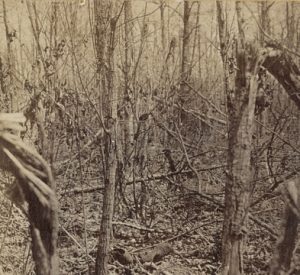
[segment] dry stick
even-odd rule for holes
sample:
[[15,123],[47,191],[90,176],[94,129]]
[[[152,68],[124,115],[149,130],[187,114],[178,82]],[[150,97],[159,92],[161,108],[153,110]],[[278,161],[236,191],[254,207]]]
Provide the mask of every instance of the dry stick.
[[[296,152],[300,154],[300,151],[294,146],[292,144],[282,137],[277,133],[271,129],[267,127],[267,126],[256,119],[255,118],[255,122],[261,125],[264,129],[273,134],[279,139],[294,150]],[[160,127],[167,131],[167,132],[175,138],[175,134],[174,134],[164,125],[160,122],[159,123],[158,119],[153,116],[153,113],[152,116],[154,119],[154,120],[158,125]],[[216,121],[221,124],[227,124],[222,120],[220,120],[216,118],[210,117],[208,117],[208,118]],[[202,114],[195,112],[195,114],[197,114],[201,116]],[[205,120],[204,122],[209,126],[210,126]],[[177,104],[172,104],[176,107],[179,107],[175,105]],[[159,101],[159,99],[157,98],[155,99]],[[186,144],[186,146],[191,146],[187,144]],[[227,118],[227,115],[226,116]]]
[[190,168],[192,172],[196,175],[198,183],[198,190],[201,191],[201,182],[200,177],[197,170],[195,169],[191,163],[190,159],[187,152],[182,136],[178,127],[177,124],[175,124],[178,136],[179,136],[180,144],[186,160],[189,168]]
[[[185,112],[189,113],[209,126],[209,127],[214,128],[207,120],[208,119],[212,121],[214,121],[221,125],[226,125],[227,123],[227,122],[221,119],[198,112],[200,111],[193,110],[189,110],[175,103],[169,103],[168,105],[171,107],[176,107],[177,109],[181,109]],[[153,99],[161,104],[166,102],[162,99],[157,96],[153,96]],[[222,135],[224,134],[222,133],[221,133]]]
[[[105,127],[104,122],[101,111],[99,112],[95,105],[91,100],[86,87],[83,82],[82,76],[77,57],[75,53],[75,47],[73,39],[71,39],[71,53],[74,59],[76,68],[77,71],[80,84],[86,96],[86,97],[94,110],[96,114],[96,115],[101,123],[102,126],[105,131],[106,133],[107,131],[107,129]],[[70,37],[72,37],[72,33],[69,22],[67,19],[67,15],[66,17],[66,20]],[[66,6],[65,4],[63,5],[65,12],[65,14],[67,14],[66,10]]]
[[256,218],[249,213],[248,215],[250,220],[251,220],[258,225],[263,228],[270,233],[272,238],[275,240],[278,238],[278,234],[269,226],[268,225],[257,218]]
[[[74,235],[73,237],[71,233],[70,233],[60,224],[61,229],[65,232],[68,236],[81,250],[85,252],[86,250],[86,248],[81,245],[75,238]],[[94,263],[95,263],[95,260],[88,254],[87,253],[88,258]]]
[[[134,21],[138,20],[136,19],[144,18],[151,15],[160,9],[161,5],[159,5],[159,7],[155,9],[148,13],[144,13],[143,15],[135,17],[127,21],[126,23],[130,23],[130,22]],[[125,24],[125,23],[122,23],[118,25],[117,24],[116,29],[119,28]]]
[[[193,174],[194,172],[190,170],[178,170],[178,171],[167,173],[169,174],[161,174],[143,178],[138,178],[134,180],[125,182],[125,185],[131,185],[134,183],[139,183],[143,182],[160,180],[164,179],[168,179],[168,177],[171,177],[177,175],[184,175]],[[86,188],[82,190],[77,188],[72,190],[73,191],[64,192],[64,195],[69,194],[78,194],[82,192],[88,193],[96,191],[102,191],[104,187],[100,187],[96,186],[98,187],[92,187]],[[218,165],[207,167],[200,169],[196,169],[197,172],[201,172],[214,170],[224,168],[228,166],[225,164],[220,164],[222,165]]]
[[264,199],[271,198],[277,196],[278,194],[271,193],[279,186],[279,185],[285,182],[285,181],[290,179],[296,175],[300,172],[300,169],[299,169],[287,175],[287,176],[280,180],[274,182],[274,184],[262,195],[251,204],[250,207],[252,207],[256,205],[262,201]]
[[[184,188],[187,190],[204,199],[216,205],[222,209],[224,208],[224,207],[223,203],[218,201],[214,199],[210,195],[202,193],[197,192],[188,188]],[[277,233],[265,223],[254,217],[249,213],[249,219],[263,228],[271,234],[272,238],[276,239],[277,237]],[[136,182],[146,181],[151,180],[164,179],[171,175],[172,176],[173,175],[185,173],[194,173],[191,171],[176,171],[178,172],[170,173],[167,175],[160,175],[159,177],[143,178],[145,179],[136,180]],[[93,188],[90,190],[95,191],[96,191],[104,188],[102,188],[96,187],[98,188]],[[222,168],[219,166],[215,167],[211,169],[217,169]],[[81,193],[83,191],[79,190],[75,192]],[[202,169],[198,170],[196,171],[206,171]],[[127,182],[127,184],[131,184],[134,182]]]
[[[271,234],[271,236],[275,239],[277,239],[277,233],[265,223],[254,217],[253,217],[250,212],[248,215],[249,219],[253,221],[255,223],[262,227]],[[193,192],[197,195],[209,201],[218,206],[222,209],[224,209],[224,207],[223,203],[220,202],[207,195],[201,193],[195,192]]]
[[[180,143],[180,141],[176,134],[176,133],[171,130],[161,122],[157,119],[157,116],[156,118],[152,112],[151,114],[153,119],[155,123],[156,123],[158,127],[166,131],[166,132]],[[184,141],[185,146],[193,149],[198,149],[197,147],[192,145],[186,142],[189,141],[192,142],[189,140],[187,140],[187,138],[184,139],[187,141]]]
[[[210,119],[208,120],[214,121],[221,125],[227,125],[227,121],[222,120],[215,117],[210,116],[206,114],[201,113],[198,111],[194,110],[190,110],[183,108],[182,107],[183,111],[184,111],[191,114],[195,117],[202,121],[211,128],[213,128],[215,127],[205,120],[206,119]],[[216,132],[218,132],[222,135],[224,135],[225,134],[218,131]],[[175,106],[179,108],[180,107],[176,104]]]
[[188,83],[185,81],[184,80],[185,85],[186,85],[194,92],[198,95],[211,106],[219,113],[224,116],[227,117],[227,115],[223,112],[213,103],[199,92],[199,91],[194,88]]
[[[186,231],[175,236],[165,240],[160,243],[160,244],[167,243],[173,241],[190,233],[191,233],[200,228],[214,223],[222,222],[224,220],[222,219],[217,219],[219,220],[211,221],[207,222],[200,225],[191,229],[187,230]],[[154,244],[156,245],[153,245],[136,249],[137,250],[132,251],[132,253],[137,253],[137,252],[153,248],[158,244]],[[207,243],[207,240],[203,237],[201,238],[204,238]]]
[[142,56],[145,43],[145,39],[147,35],[148,34],[144,32],[144,29],[146,25],[146,18],[147,6],[147,2],[146,2],[144,10],[144,14],[143,21],[142,25],[143,31],[141,38],[141,41],[139,46],[139,50],[136,61],[135,66],[134,64],[132,75],[130,81],[132,81],[134,83],[136,79],[136,75],[139,64]]
[[[226,125],[228,123],[224,121],[217,118],[206,115],[194,110],[189,110],[183,107],[181,107],[179,108],[181,109],[185,112],[190,114],[204,123],[209,127],[215,131],[216,132],[223,136],[226,136],[226,134],[216,129],[215,128],[215,127],[208,122],[207,119],[216,121],[217,122],[222,125]],[[179,106],[176,104],[178,108],[180,107]]]
[[[249,219],[258,225],[263,228],[270,233],[272,238],[275,239],[277,239],[278,235],[272,228],[265,223],[260,220],[252,215],[250,212],[248,215]],[[222,209],[224,209],[224,204],[214,199],[207,195],[200,193],[194,191],[193,194],[194,193],[202,198],[203,198],[216,205]],[[169,242],[186,234],[199,228],[203,226],[205,226],[214,222],[219,222],[219,220],[218,220],[216,221],[215,221],[200,225],[199,227],[194,228],[190,231],[187,231],[169,239],[168,239],[162,243]],[[155,246],[150,246],[150,247],[139,249],[134,251],[134,253],[141,250],[154,247]],[[190,190],[187,188],[186,188],[186,189]]]
[[[104,131],[102,128],[101,129],[97,131],[98,132],[94,135],[93,139],[88,140],[88,141],[81,149],[82,153],[83,152],[87,149],[92,145],[98,141],[98,139],[103,137]],[[63,161],[56,164],[56,166],[61,166],[68,163],[73,160],[77,159],[78,156],[78,152],[71,157]]]
[[36,33],[39,31],[35,28],[39,27],[36,25],[34,25],[34,23],[32,11],[31,9],[34,9],[33,6],[32,2],[30,7],[30,5],[29,0],[26,0],[26,5],[31,26],[34,38],[36,43],[39,56],[41,59],[44,71],[46,73],[47,71],[45,63],[45,59],[43,55],[43,53],[40,42],[39,41],[39,33]]
[[[256,119],[255,118],[255,122],[259,124],[263,127],[269,132],[273,134],[279,139],[287,145],[291,147],[294,151],[300,154],[300,151],[289,142],[285,139],[283,138],[277,133],[271,129],[267,127],[267,126]],[[197,91],[190,85],[186,82],[184,83],[191,89],[198,94],[210,105],[217,111],[224,116],[228,117],[227,116],[227,115],[220,110],[212,103],[205,97],[200,93]],[[226,123],[225,121],[212,117],[206,117],[208,118],[216,121],[217,122],[225,125]],[[203,116],[203,114],[197,113],[195,110],[195,114],[202,116]],[[159,100],[158,98],[155,99]],[[204,121],[205,123],[207,122],[205,121]],[[192,111],[187,111],[190,112]],[[210,126],[209,123],[208,125]]]
[[292,148],[293,150],[299,154],[300,154],[300,151],[290,143],[283,138],[278,134],[271,129],[265,126],[264,124],[259,121],[255,119],[256,122],[265,128],[265,129],[273,134],[284,143]]
[[117,225],[129,227],[136,229],[145,231],[152,232],[164,233],[164,231],[158,230],[151,228],[144,227],[136,224],[130,223],[126,223],[117,221],[113,221],[112,223],[113,225]]
[[[218,223],[223,221],[223,219],[218,219],[214,221],[210,221],[202,224],[201,225],[186,231],[175,236],[163,241],[163,243],[165,243],[173,241],[179,238],[184,236],[185,235],[193,232],[202,227],[213,224],[214,223]],[[209,243],[205,237],[201,234],[198,232],[199,235],[208,245]]]

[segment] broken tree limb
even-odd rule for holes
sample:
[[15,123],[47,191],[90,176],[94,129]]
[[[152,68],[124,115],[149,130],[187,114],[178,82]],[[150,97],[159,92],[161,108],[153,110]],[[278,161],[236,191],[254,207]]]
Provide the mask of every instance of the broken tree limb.
[[300,110],[300,71],[298,67],[290,55],[288,55],[286,51],[278,49],[271,47],[267,47],[264,49],[265,53],[265,59],[262,65],[264,67],[272,74],[283,87],[291,99],[296,105]]

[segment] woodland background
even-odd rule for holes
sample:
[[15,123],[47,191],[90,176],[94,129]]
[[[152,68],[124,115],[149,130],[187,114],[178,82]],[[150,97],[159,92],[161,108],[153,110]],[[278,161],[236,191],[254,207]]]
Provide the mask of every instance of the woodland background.
[[[289,274],[299,274],[299,248],[297,240],[297,210],[290,206],[297,201],[297,187],[289,182],[299,172],[300,154],[300,129],[299,96],[292,90],[286,91],[290,81],[299,89],[300,3],[278,1],[183,1],[151,0],[147,1],[71,0],[59,1],[1,0],[0,16],[0,100],[1,112],[23,112],[26,118],[25,129],[21,134],[25,142],[35,147],[49,164],[55,177],[55,189],[59,205],[58,249],[60,274],[144,274],[219,274],[229,255],[240,270],[226,274],[268,274],[270,265],[283,265]],[[20,194],[11,191],[14,180],[11,174],[3,171],[0,175],[0,265],[4,274],[35,274],[27,217],[24,213]],[[257,49],[274,49],[281,54],[274,62],[252,66],[253,51],[249,53],[248,42]],[[285,234],[288,211],[293,209],[294,238],[281,250],[277,240]],[[238,252],[228,252],[228,242],[238,243]],[[243,49],[244,63],[252,65],[243,67],[239,61],[239,48]],[[241,223],[238,234],[230,232],[236,223]],[[281,262],[275,257],[281,254],[291,256]],[[287,69],[280,66],[290,65],[289,80],[284,77]],[[257,83],[255,94],[251,96],[252,80]],[[241,77],[245,80],[245,86],[239,86]],[[246,98],[240,95],[249,88]],[[246,122],[242,124],[246,109]]]

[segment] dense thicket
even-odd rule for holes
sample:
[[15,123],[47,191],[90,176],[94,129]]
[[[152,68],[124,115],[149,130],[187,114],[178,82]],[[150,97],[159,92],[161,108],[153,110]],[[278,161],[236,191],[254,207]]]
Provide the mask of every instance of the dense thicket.
[[[36,147],[41,156],[49,163],[55,178],[55,190],[59,203],[58,253],[60,260],[60,274],[243,274],[296,274],[300,271],[297,231],[299,213],[298,196],[299,183],[300,85],[299,53],[300,39],[299,26],[300,6],[297,2],[241,1],[115,1],[111,0],[61,1],[8,1],[2,0],[0,42],[0,110],[6,113],[23,112],[26,118],[21,136],[24,142]],[[14,178],[4,170],[0,175],[1,196],[0,217],[0,266],[6,274],[31,274],[34,270],[34,252],[32,257],[30,235],[27,230],[27,216],[18,203],[20,198],[10,191]]]

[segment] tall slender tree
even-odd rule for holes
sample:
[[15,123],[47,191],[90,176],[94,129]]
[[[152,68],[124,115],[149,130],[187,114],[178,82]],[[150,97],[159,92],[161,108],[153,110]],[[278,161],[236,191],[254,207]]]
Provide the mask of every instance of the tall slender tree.
[[7,87],[5,92],[6,98],[5,102],[7,106],[7,112],[11,112],[15,111],[15,101],[16,99],[14,95],[14,90],[13,86],[15,81],[14,76],[16,72],[15,71],[15,64],[13,51],[12,44],[13,41],[16,37],[16,31],[9,28],[8,18],[6,5],[6,1],[2,0],[3,15],[3,19],[5,28],[6,41],[7,49],[7,58],[8,76]]
[[133,37],[132,8],[132,4],[131,0],[125,0],[124,3],[124,38],[125,42],[124,53],[125,60],[124,65],[124,100],[125,116],[124,137],[125,137],[124,141],[125,169],[126,173],[125,177],[127,177],[130,169],[132,165],[130,155],[132,154],[134,138],[134,127],[133,104],[133,95],[130,83],[130,74],[133,61]]
[[[180,99],[180,103],[184,106],[186,101],[187,101],[189,89],[187,84],[185,83],[189,81],[191,67],[190,60],[190,53],[191,31],[191,23],[190,25],[191,9],[192,4],[190,1],[184,0],[183,22],[182,47],[181,58],[181,81],[179,99]],[[183,111],[181,112],[180,121],[183,122],[184,120],[184,113]]]
[[108,275],[108,269],[107,264],[112,232],[112,221],[114,209],[115,185],[116,181],[117,159],[118,128],[117,105],[118,96],[117,91],[114,87],[114,56],[116,23],[117,19],[113,15],[113,8],[114,4],[112,0],[95,0],[94,5],[95,31],[95,40],[98,84],[100,103],[100,111],[102,119],[102,126],[104,130],[104,135],[102,141],[102,150],[104,181],[104,191],[101,226],[100,230],[99,241],[96,258],[96,266],[95,270],[97,275]]
[[297,21],[295,11],[296,7],[296,3],[292,1],[286,3],[286,20],[287,38],[286,37],[287,42],[286,43],[289,48],[294,48],[296,43],[297,31]]

